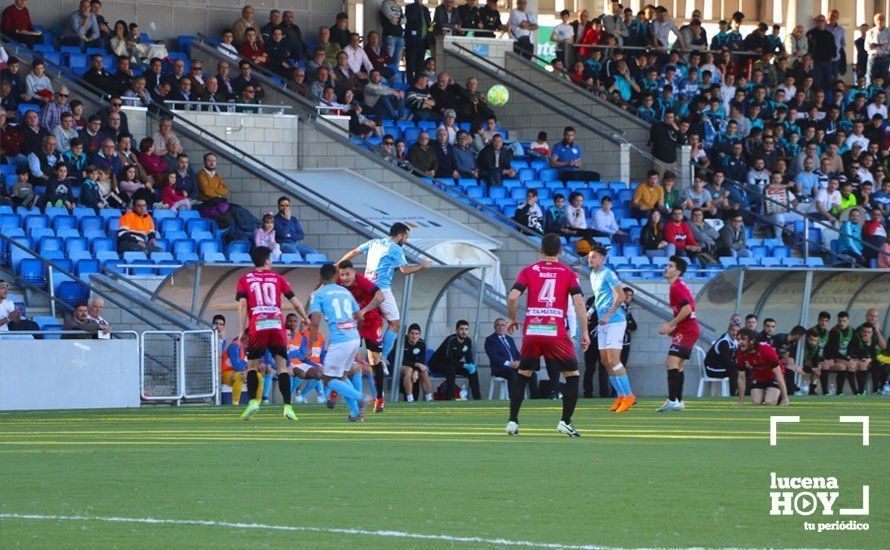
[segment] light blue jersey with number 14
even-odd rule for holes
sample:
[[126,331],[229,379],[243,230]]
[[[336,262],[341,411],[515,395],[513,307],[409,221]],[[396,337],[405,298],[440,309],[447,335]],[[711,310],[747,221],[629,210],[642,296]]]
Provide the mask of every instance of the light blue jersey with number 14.
[[359,335],[353,314],[361,309],[350,291],[338,284],[330,283],[321,287],[313,294],[308,314],[322,313],[327,320],[330,332],[329,342],[333,344],[359,340]]

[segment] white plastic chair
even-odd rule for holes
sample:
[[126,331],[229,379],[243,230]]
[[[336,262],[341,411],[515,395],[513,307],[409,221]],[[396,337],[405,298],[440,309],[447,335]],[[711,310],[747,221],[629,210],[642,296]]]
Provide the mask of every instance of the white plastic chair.
[[[707,384],[720,384],[721,392],[722,397],[730,397],[730,387],[728,378],[715,378],[707,376],[704,363],[705,353],[703,349],[699,346],[695,346],[693,353],[694,359],[697,362],[700,369],[700,379],[697,394],[698,398],[702,398]],[[710,396],[710,387],[708,387],[708,393]]]
[[496,385],[498,388],[498,400],[506,400],[509,396],[509,382],[503,378],[495,376],[491,376],[489,386],[488,401],[493,399]]

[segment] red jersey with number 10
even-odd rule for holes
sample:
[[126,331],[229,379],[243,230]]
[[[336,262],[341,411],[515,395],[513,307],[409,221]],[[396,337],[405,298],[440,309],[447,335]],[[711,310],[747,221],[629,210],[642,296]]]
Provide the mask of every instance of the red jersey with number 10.
[[558,262],[542,260],[523,269],[519,274],[512,288],[522,291],[528,290],[526,315],[524,322],[523,335],[528,336],[565,337],[570,295],[580,294],[581,290],[577,274],[568,267]]
[[674,317],[676,317],[685,305],[689,305],[692,310],[691,314],[677,324],[674,330],[671,334],[687,334],[698,333],[699,330],[695,312],[695,303],[691,292],[687,285],[680,278],[670,285],[669,296],[670,305],[673,311]]
[[247,299],[247,308],[250,319],[248,327],[251,333],[264,330],[276,329],[282,329],[284,320],[281,308],[281,295],[289,299],[294,296],[291,286],[283,276],[276,272],[269,270],[253,270],[240,278],[236,291],[236,300]]

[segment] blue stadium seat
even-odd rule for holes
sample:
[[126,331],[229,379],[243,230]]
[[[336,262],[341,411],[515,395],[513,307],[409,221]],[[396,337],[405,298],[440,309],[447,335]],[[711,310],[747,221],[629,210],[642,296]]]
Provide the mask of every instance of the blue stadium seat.
[[174,261],[174,256],[169,252],[154,252],[149,255],[151,259],[154,263],[158,264],[165,261]]
[[651,258],[652,265],[657,266],[662,268],[666,266],[669,262],[669,258],[665,256],[656,256]]
[[190,237],[183,231],[172,231],[163,234],[165,239],[171,242],[181,239],[189,239]]
[[502,207],[502,211],[503,215],[507,217],[512,219],[515,213],[516,209],[516,205],[507,205]]
[[[20,216],[16,214],[14,215],[4,215],[3,217],[2,228],[12,227],[16,227],[23,223],[23,226],[26,232],[30,233],[31,230],[35,228],[46,228],[50,226],[48,217],[42,214],[30,215],[25,216],[23,222]],[[12,224],[15,219],[15,225]]]
[[90,243],[90,247],[94,255],[98,256],[99,252],[116,252],[116,244],[114,239],[107,237],[95,239]]
[[787,267],[804,267],[804,259],[795,257],[781,257],[781,265]]
[[194,263],[200,262],[197,253],[191,252],[184,252],[182,253],[176,254],[176,260],[183,264]]
[[280,262],[284,264],[295,264],[303,262],[303,257],[297,252],[292,253],[283,253],[280,258]]
[[650,261],[647,256],[643,255],[644,256],[634,256],[630,258],[630,263],[635,266],[646,266],[650,265]]
[[433,121],[421,121],[417,123],[417,127],[422,130],[426,130],[427,132],[431,134],[431,140],[433,142],[432,135],[435,131],[437,127],[437,123]]
[[41,261],[32,257],[21,259],[18,265],[17,275],[26,281],[34,285],[41,287],[46,286],[45,266]]
[[172,231],[182,231],[185,226],[185,222],[178,218],[164,218],[160,220],[160,224],[158,227],[162,235],[166,235]]
[[197,230],[192,232],[189,238],[193,240],[197,243],[203,240],[214,240],[214,237],[209,231]]
[[86,236],[88,231],[101,231],[104,235],[104,222],[102,218],[94,215],[85,216],[80,219],[80,229],[83,235]]
[[531,180],[535,178],[536,174],[534,170],[527,168],[518,170],[518,177],[521,181],[526,182],[527,180]]
[[758,266],[758,259],[751,257],[742,257],[738,259],[738,266]]
[[738,265],[737,258],[733,257],[720,257],[719,260],[720,264],[725,268],[734,267]]
[[628,204],[632,201],[633,197],[633,191],[629,189],[625,189],[623,190],[619,190],[617,196],[617,202],[621,204]]
[[117,252],[113,250],[98,250],[95,254],[96,259],[103,263],[112,260],[119,260],[119,256]]
[[527,189],[541,189],[545,188],[544,181],[537,179],[532,179],[528,180],[523,180],[523,186]]
[[136,251],[125,251],[122,256],[124,261],[127,263],[134,263],[141,260],[147,260],[148,258],[146,252]]
[[543,170],[549,168],[549,162],[545,160],[536,159],[529,162],[529,167],[533,169],[538,173]]
[[756,246],[750,247],[752,252],[753,257],[758,258],[769,256],[769,248],[761,245],[762,246]]
[[196,253],[196,246],[194,241],[190,239],[178,239],[173,241],[172,250],[173,254],[177,257],[183,253]]
[[466,188],[478,185],[478,181],[474,178],[458,178],[458,185],[466,189]]
[[76,261],[75,273],[79,276],[87,275],[100,272],[100,263],[98,259],[80,259]]
[[100,217],[106,220],[112,218],[119,217],[123,214],[120,210],[109,208],[105,208],[98,211]]
[[82,237],[70,237],[65,240],[65,248],[66,254],[70,256],[72,253],[76,252],[89,251],[89,244],[86,238]]
[[822,267],[825,265],[823,259],[820,257],[807,257],[804,264],[808,267]]
[[58,232],[61,229],[76,229],[78,224],[76,216],[71,215],[63,215],[59,216],[55,216],[52,220],[52,228]]
[[422,129],[410,127],[403,129],[403,134],[406,144],[410,145],[417,141],[417,138]]
[[605,182],[592,181],[588,183],[588,188],[598,194],[601,191],[605,191],[609,189],[609,185]]
[[220,252],[206,252],[202,254],[202,261],[206,263],[224,263],[227,261],[224,254]]
[[55,232],[53,229],[46,227],[39,227],[33,228],[28,233],[35,242],[39,242],[41,238],[48,237],[56,237]]
[[488,192],[488,196],[493,199],[497,199],[506,198],[507,194],[506,188],[498,186],[489,188]]
[[81,68],[84,68],[88,66],[88,60],[86,55],[82,54],[76,54],[72,53],[67,56],[67,67],[73,70]]
[[234,253],[240,253],[249,254],[251,247],[250,242],[246,241],[233,241],[228,244],[227,251],[230,256]]
[[782,246],[775,246],[771,249],[770,253],[771,257],[784,258],[790,257],[791,252],[789,246],[780,245]]
[[81,283],[73,281],[63,281],[58,285],[57,292],[57,297],[67,304],[73,307],[80,303],[85,302],[88,298],[88,288],[82,285]]
[[315,264],[320,263],[324,263],[328,261],[326,255],[319,253],[311,253],[306,255],[305,260],[306,262]]
[[518,179],[514,179],[503,179],[502,182],[503,187],[510,189],[520,187],[523,185]]
[[[515,160],[511,162],[511,167],[518,170],[525,169],[529,168],[529,163],[524,160]],[[537,170],[534,171],[537,172]]]
[[199,231],[211,232],[211,225],[209,220],[202,218],[197,218],[195,219],[188,219],[186,222],[186,232],[192,235]]
[[510,191],[510,197],[518,201],[521,201],[525,199],[526,190],[522,188],[515,188]]
[[50,251],[61,251],[63,247],[63,242],[61,238],[55,237],[42,237],[39,241],[38,252],[43,253]]
[[249,254],[238,252],[234,253],[231,253],[229,257],[230,262],[240,264],[247,264],[252,262]]
[[642,250],[641,246],[636,244],[628,243],[623,246],[623,255],[630,257],[633,257],[642,255]]
[[499,208],[510,206],[516,206],[517,201],[515,199],[508,197],[499,198],[494,200],[495,204]]
[[762,245],[772,248],[779,246],[783,246],[784,244],[781,238],[764,238],[762,241]]
[[158,209],[151,212],[156,224],[160,223],[161,220],[171,218],[177,218],[177,211],[171,210]]
[[51,219],[57,216],[68,216],[69,212],[67,208],[63,207],[46,207],[44,213]]
[[619,220],[619,229],[626,231],[633,227],[638,227],[639,223],[637,219],[631,218],[623,218]]
[[471,198],[481,198],[485,196],[485,187],[480,185],[474,185],[466,188],[466,194]]
[[546,168],[538,172],[537,177],[542,180],[559,180],[559,171],[554,168]]
[[96,211],[91,208],[85,207],[75,207],[71,213],[79,220],[87,216],[94,216]]
[[106,230],[108,234],[116,234],[119,228],[119,223],[120,217],[109,217],[106,221]]
[[779,266],[781,262],[780,258],[771,257],[767,256],[756,258],[758,260],[761,267],[774,267]]
[[198,253],[203,256],[207,253],[220,253],[222,256],[222,249],[220,244],[218,240],[213,239],[213,240],[206,239],[198,242]]
[[538,196],[540,201],[551,201],[551,190],[546,188],[541,188],[537,190],[538,192]]
[[407,129],[412,128],[416,128],[416,123],[415,125],[414,121],[407,120],[405,121],[398,121],[397,120],[396,125],[400,130],[404,132]]

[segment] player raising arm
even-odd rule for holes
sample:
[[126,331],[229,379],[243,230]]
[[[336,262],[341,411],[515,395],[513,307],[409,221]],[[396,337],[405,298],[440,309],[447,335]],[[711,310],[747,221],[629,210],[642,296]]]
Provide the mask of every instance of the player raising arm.
[[739,343],[736,357],[738,368],[739,405],[743,405],[744,401],[746,382],[746,370],[751,369],[752,383],[750,393],[753,404],[758,405],[776,405],[787,406],[789,402],[784,376],[784,368],[774,348],[765,342],[760,342],[757,333],[753,330],[745,328],[739,332]]
[[383,336],[382,357],[385,361],[395,344],[400,327],[400,314],[396,300],[391,289],[393,275],[396,269],[406,276],[430,267],[431,261],[409,266],[402,248],[409,238],[410,228],[403,223],[397,222],[391,226],[388,238],[371,239],[344,255],[335,265],[339,267],[341,263],[363,253],[368,255],[364,275],[379,288],[385,298],[379,307],[384,319],[388,322],[388,329]]
[[668,398],[663,405],[656,410],[660,412],[682,411],[686,408],[682,400],[685,361],[689,359],[699,336],[699,326],[695,316],[695,306],[694,299],[687,285],[681,279],[687,268],[686,260],[677,256],[671,256],[663,274],[670,285],[669,296],[670,304],[675,317],[659,329],[660,334],[670,334],[672,338],[666,361],[668,390]]
[[273,355],[278,376],[279,389],[285,404],[283,413],[284,417],[293,421],[297,420],[291,405],[291,389],[288,362],[288,344],[281,307],[281,295],[289,300],[299,315],[308,323],[308,318],[301,302],[296,298],[288,281],[281,275],[271,270],[271,249],[260,246],[251,250],[251,258],[256,268],[243,276],[238,282],[236,295],[239,305],[239,333],[246,344],[248,362],[247,369],[247,380],[248,390],[251,400],[240,418],[246,420],[260,408],[260,401],[256,398],[259,385],[258,367],[260,358],[264,356],[267,350]]
[[[562,373],[566,381],[563,397],[563,413],[556,430],[570,437],[580,437],[571,420],[578,397],[579,381],[578,365],[574,347],[566,332],[569,296],[573,304],[579,327],[587,327],[587,315],[577,275],[568,267],[560,263],[561,239],[557,234],[548,234],[543,237],[539,252],[543,259],[523,269],[518,276],[508,296],[508,307],[509,319],[508,330],[511,334],[520,325],[516,317],[520,296],[528,290],[518,373],[510,387],[510,417],[505,429],[509,435],[518,435],[518,414],[524,397],[525,389],[533,373],[540,369],[540,358],[544,357],[547,366],[555,365]],[[591,343],[586,330],[581,330],[581,345],[585,352]]]

